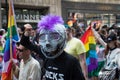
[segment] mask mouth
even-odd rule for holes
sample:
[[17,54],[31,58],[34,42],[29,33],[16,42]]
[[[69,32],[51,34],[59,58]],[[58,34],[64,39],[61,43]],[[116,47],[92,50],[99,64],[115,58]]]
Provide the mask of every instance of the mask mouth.
[[48,53],[55,52],[57,50],[55,49],[49,44],[47,44],[45,48],[44,47],[43,51]]
[[49,57],[56,55],[51,52],[45,52],[47,56],[51,56]]
[[47,51],[49,50],[47,49],[45,50],[41,47],[42,54],[47,58],[50,59],[54,59],[61,55],[64,50],[66,42],[65,41],[64,39],[63,43],[57,45],[57,46],[56,50]]
[[[53,59],[59,56],[62,52],[62,50],[58,53],[57,54],[55,49],[55,51],[44,51],[44,49],[41,49],[42,52],[45,57],[49,59]],[[60,54],[59,55],[59,53],[60,53]]]
[[48,48],[44,51],[43,49],[44,52],[49,53],[55,52],[55,50],[50,49],[52,48]]

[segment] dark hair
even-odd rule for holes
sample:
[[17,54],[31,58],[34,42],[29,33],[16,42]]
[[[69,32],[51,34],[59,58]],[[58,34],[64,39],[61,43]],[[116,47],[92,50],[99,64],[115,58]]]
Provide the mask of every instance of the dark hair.
[[[120,47],[120,43],[116,40],[117,41],[114,41],[115,48],[119,48]],[[108,45],[107,45],[104,51],[105,53],[105,55],[107,55],[110,49]]]
[[19,46],[20,44],[20,42],[17,42],[16,45]]
[[79,38],[81,36],[81,32],[77,32],[75,36],[77,38]]
[[107,28],[108,26],[107,25],[103,25],[102,28]]
[[72,33],[74,37],[76,33],[76,32],[74,28],[72,27],[68,27],[67,30],[71,33]]

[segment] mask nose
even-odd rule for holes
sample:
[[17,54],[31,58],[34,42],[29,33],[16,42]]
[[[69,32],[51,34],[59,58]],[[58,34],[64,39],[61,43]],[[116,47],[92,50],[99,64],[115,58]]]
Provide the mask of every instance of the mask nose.
[[46,43],[46,47],[49,48],[50,47],[50,43],[48,39],[48,35],[46,35],[45,39]]
[[50,45],[51,44],[46,44],[46,48],[47,46],[49,49]]

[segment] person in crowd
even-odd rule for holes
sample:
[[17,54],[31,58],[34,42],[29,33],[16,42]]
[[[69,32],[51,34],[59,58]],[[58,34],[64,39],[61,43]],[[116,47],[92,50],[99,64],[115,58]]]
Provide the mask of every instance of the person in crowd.
[[[26,28],[29,29],[30,32],[29,35],[30,42],[34,44],[39,46],[39,41],[38,43],[39,35],[37,32],[37,28],[33,28],[32,25],[28,24],[25,24],[24,27],[24,32]],[[40,64],[43,65],[43,61],[40,56],[40,55],[33,51],[32,50],[31,56],[32,54],[32,57],[36,59],[38,61],[39,61]]]
[[31,41],[32,42],[36,44],[38,44],[38,43],[34,41],[34,40],[36,36],[36,30],[32,28],[30,39]]
[[[20,55],[18,50],[16,50],[16,52],[18,63],[18,67],[20,64],[21,58],[18,56]],[[20,44],[20,42],[17,42],[16,44],[16,48],[18,48]]]
[[104,29],[100,29],[98,32],[101,38],[106,42],[107,42],[107,38],[108,34],[106,30]]
[[82,34],[81,32],[76,32],[76,33],[75,37],[79,39],[81,38]]
[[6,40],[6,36],[7,34],[5,30],[6,29],[0,29],[1,42],[3,47],[4,48]]
[[31,50],[27,49],[27,48],[20,44],[20,46],[19,44],[17,48],[17,52],[19,55],[20,60],[21,59],[19,68],[16,64],[13,63],[13,72],[16,78],[18,78],[18,80],[40,80],[41,76],[41,67],[38,61],[34,59],[31,55]]
[[2,40],[2,36],[0,36],[0,53],[2,53],[3,55],[4,47]]
[[[102,74],[103,75],[102,78],[102,79],[106,77],[107,78],[111,78],[108,80],[113,80],[114,76],[115,77],[114,73],[108,74],[109,77],[104,76],[107,74],[102,70],[106,69],[109,70],[109,71],[114,69],[115,68],[119,70],[120,68],[120,57],[119,59],[120,55],[120,48],[118,46],[117,35],[114,33],[110,34],[109,34],[107,38],[107,41],[106,46],[104,51],[105,57],[106,58],[105,63],[103,69],[101,69],[101,71],[99,73],[99,78]],[[110,75],[112,76],[109,76]]]
[[39,54],[44,61],[43,70],[43,76],[45,79],[46,80],[85,80],[84,76],[81,69],[79,62],[76,58],[68,54],[64,51],[64,49],[66,45],[66,31],[62,17],[56,15],[52,15],[48,14],[48,15],[42,17],[42,18],[38,24],[39,41],[39,44],[40,46],[33,44],[30,42],[29,37],[30,36],[29,33],[31,33],[29,29],[31,28],[28,26],[26,27],[24,35],[23,34],[21,41],[19,42],[27,48]]
[[98,59],[97,57],[98,63],[98,67],[93,71],[93,75],[94,75],[92,78],[92,80],[100,80],[98,78],[100,70],[102,69],[105,63],[105,56],[104,52],[105,48],[104,46],[100,44],[100,43],[96,38],[96,51],[97,55]]
[[6,32],[6,30],[4,29],[0,29],[0,34],[1,36],[5,34]]
[[115,32],[117,35],[118,40],[120,41],[120,26],[119,28],[117,24],[113,24],[108,30],[110,34],[111,33]]
[[18,33],[21,39],[23,32],[23,30],[22,32],[21,27],[17,27],[17,28]]
[[69,28],[66,29],[67,33],[67,44],[65,48],[65,51],[75,57],[76,57],[76,60],[77,58],[80,62],[80,64],[82,68],[82,72],[84,73],[84,76],[86,80],[88,79],[87,72],[86,59],[86,52],[85,54],[86,51],[84,45],[80,39],[73,37],[73,31],[74,29],[69,27]]
[[0,80],[1,80],[2,73],[3,65],[3,53],[0,53]]
[[103,27],[98,31],[95,30],[93,26],[92,30],[96,39],[96,50],[98,58],[98,67],[94,70],[93,75],[94,75],[92,79],[93,80],[99,80],[98,76],[99,78],[99,73],[103,67],[105,63],[105,55],[104,51],[106,47],[107,43],[106,45],[107,39],[107,35],[108,35],[104,28]]

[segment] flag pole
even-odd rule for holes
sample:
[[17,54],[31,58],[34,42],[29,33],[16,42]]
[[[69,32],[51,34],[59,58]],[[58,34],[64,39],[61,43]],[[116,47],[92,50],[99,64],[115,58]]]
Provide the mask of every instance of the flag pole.
[[[11,28],[12,21],[10,17],[11,17],[12,11],[12,4],[11,0],[9,0],[9,18],[10,24],[9,22],[10,26],[7,27],[10,27],[10,60],[11,62],[13,58],[12,55],[12,28],[11,30],[12,26]],[[13,80],[13,76],[12,78],[13,75],[13,72],[11,68],[11,80]]]
[[[10,25],[10,59],[12,59],[12,30]],[[10,18],[11,16],[10,16],[13,13],[10,11],[12,8],[10,8],[10,7],[12,7],[12,3],[11,3],[11,0],[9,0],[9,19],[10,19],[10,23],[9,24],[11,25],[12,21],[11,18]],[[11,5],[11,6],[10,5]]]
[[[16,63],[17,63],[17,57],[15,49],[16,51],[16,42],[19,41],[19,36],[17,30],[15,18],[14,7],[13,0],[8,0],[9,6],[9,13],[7,13],[8,15],[8,32],[7,30],[8,33],[6,37],[6,43],[4,51],[4,58],[3,62],[4,60],[3,65],[4,68],[2,70],[2,80],[13,80],[14,76],[13,78],[14,75],[13,70],[13,66],[12,65]],[[14,32],[14,36],[13,34]]]

